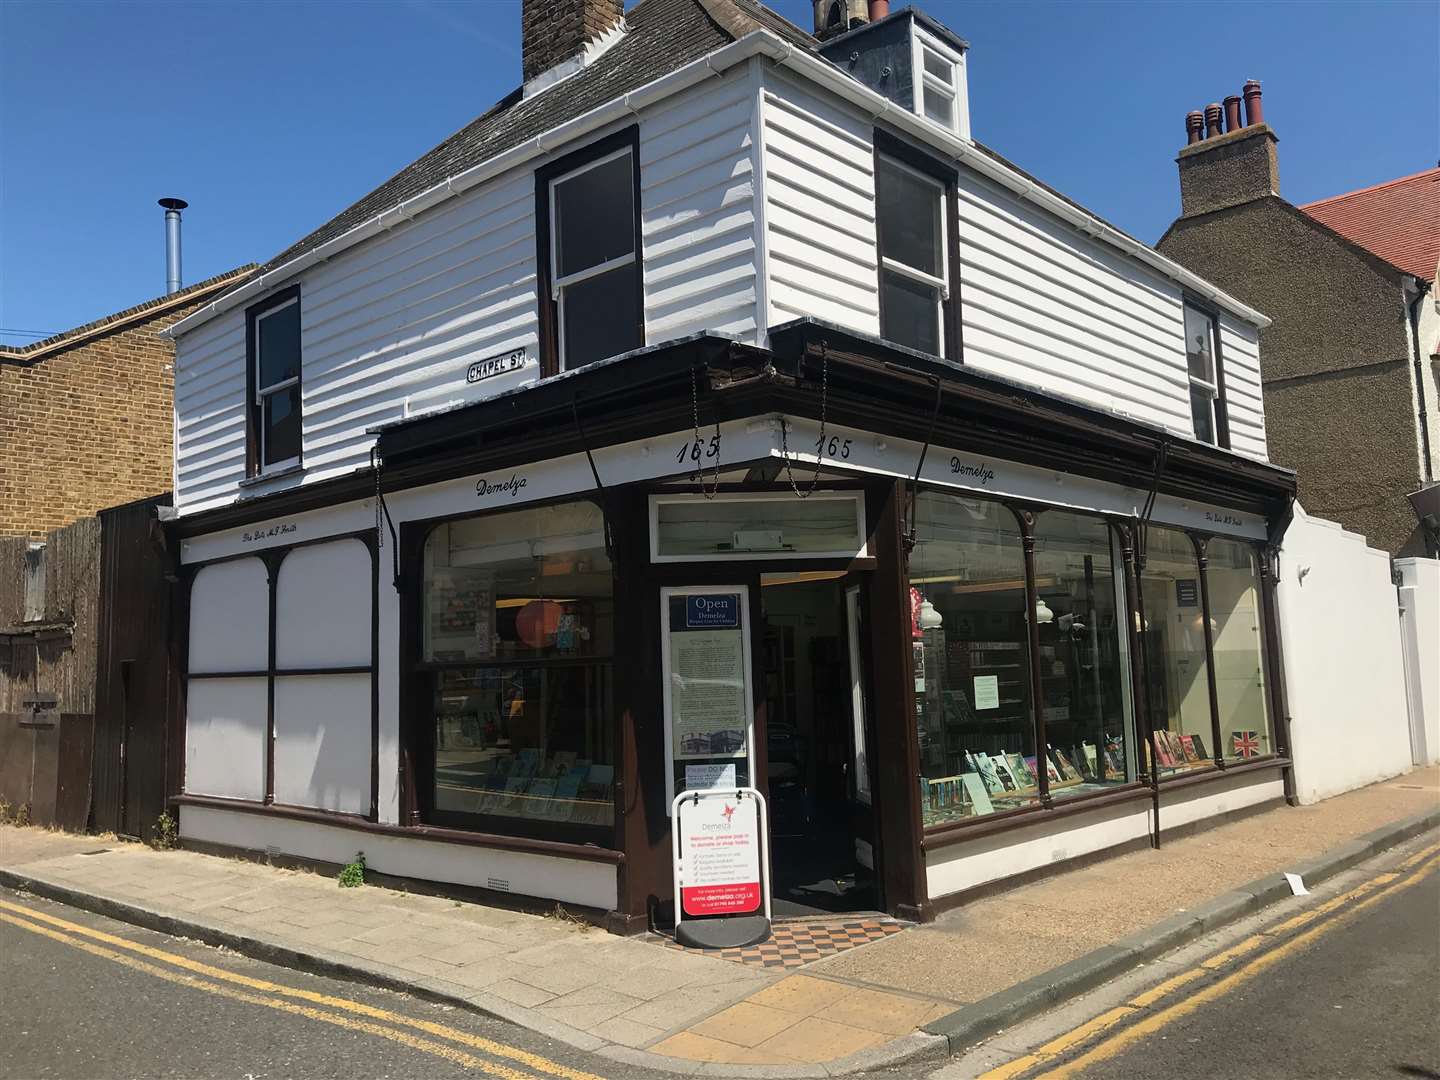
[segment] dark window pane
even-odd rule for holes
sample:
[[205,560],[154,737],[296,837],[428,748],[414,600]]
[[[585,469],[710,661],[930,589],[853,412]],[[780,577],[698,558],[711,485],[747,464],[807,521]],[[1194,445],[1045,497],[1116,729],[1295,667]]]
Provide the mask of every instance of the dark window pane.
[[938,186],[882,158],[877,175],[877,192],[880,242],[883,256],[937,277],[942,273],[941,242],[941,191]]
[[936,288],[913,281],[893,272],[885,271],[882,275],[882,338],[937,356],[941,354],[938,295]]
[[625,154],[554,185],[554,224],[559,277],[566,276],[634,251],[634,204],[632,163],[629,155]]
[[300,375],[300,304],[296,301],[270,315],[256,319],[259,390]]
[[300,453],[301,439],[300,413],[301,409],[300,387],[295,385],[264,397],[264,464],[267,465],[298,457]]
[[561,298],[561,312],[563,340],[563,367],[571,369],[636,348],[641,344],[640,321],[640,300],[636,268],[631,264],[565,287]]
[[1184,310],[1184,319],[1188,368],[1192,377],[1211,384],[1216,383],[1213,347],[1213,320],[1203,313],[1187,306]]
[[925,71],[929,74],[949,84],[953,81],[954,64],[937,53],[925,48],[923,52],[923,63]]
[[1205,389],[1192,384],[1190,391],[1193,424],[1196,437],[1206,443],[1216,443],[1214,424],[1213,396]]

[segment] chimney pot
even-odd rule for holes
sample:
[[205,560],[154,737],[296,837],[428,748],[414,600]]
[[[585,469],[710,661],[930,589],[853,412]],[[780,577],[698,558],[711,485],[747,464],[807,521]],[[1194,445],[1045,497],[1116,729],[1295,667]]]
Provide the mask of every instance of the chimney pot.
[[1220,104],[1213,102],[1206,106],[1204,113],[1204,118],[1206,126],[1206,139],[1213,138],[1222,133],[1222,123],[1223,111]]
[[1204,114],[1199,110],[1193,110],[1187,113],[1186,118],[1187,145],[1194,144],[1203,140]]
[[889,0],[869,0],[868,7],[869,20],[872,22],[885,18],[889,15]]
[[1225,127],[1227,132],[1232,132],[1240,129],[1241,125],[1240,115],[1241,99],[1239,95],[1231,95],[1224,98]]
[[1247,126],[1264,123],[1261,85],[1259,80],[1251,79],[1244,84],[1243,93]]

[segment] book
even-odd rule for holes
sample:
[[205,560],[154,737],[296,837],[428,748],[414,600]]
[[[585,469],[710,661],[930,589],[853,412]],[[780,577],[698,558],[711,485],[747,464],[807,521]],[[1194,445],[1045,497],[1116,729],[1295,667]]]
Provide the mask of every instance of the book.
[[960,778],[963,790],[970,804],[972,813],[976,815],[992,813],[994,808],[982,779],[976,772],[962,774]]
[[1031,771],[1024,757],[1017,753],[1006,753],[1006,759],[1012,774],[1021,788],[1027,788],[1036,786],[1037,780],[1035,776]]
[[1156,759],[1162,767],[1173,768],[1177,765],[1170,752],[1166,737],[1169,733],[1161,729],[1157,729],[1154,733]]
[[1201,736],[1193,733],[1190,737],[1199,760],[1206,760],[1209,756]]
[[1181,748],[1185,761],[1189,763],[1195,763],[1200,760],[1199,756],[1194,745],[1193,735],[1183,734],[1180,737]]
[[1063,783],[1079,779],[1078,774],[1069,760],[1063,752],[1052,747],[1050,751],[1050,755],[1054,762]]
[[1013,774],[1003,754],[998,754],[991,759],[991,763],[1002,786],[1007,793],[1017,791],[1021,785]]

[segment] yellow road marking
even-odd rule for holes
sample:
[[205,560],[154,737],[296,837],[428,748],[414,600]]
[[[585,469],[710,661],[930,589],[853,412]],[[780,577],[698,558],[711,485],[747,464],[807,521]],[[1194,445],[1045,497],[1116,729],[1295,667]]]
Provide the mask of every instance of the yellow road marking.
[[[1020,1057],[983,1074],[980,1080],[1012,1080],[1080,1045],[1169,996],[1174,991],[1271,942],[1281,934],[1306,924],[1381,888],[1383,894],[1368,898],[1328,923],[1302,934],[1226,977],[1222,983],[1251,977],[1274,961],[1267,958],[1289,952],[1301,942],[1319,935],[1356,911],[1427,876],[1436,866],[1420,867],[1413,878],[1392,889],[1387,887],[1401,876],[1399,871],[1416,866],[1440,852],[1440,842],[1407,858],[1396,871],[1382,873],[1351,890],[1293,918],[1262,931],[1180,973]],[[1071,1075],[1072,1067],[1080,1062],[1091,1063],[1101,1058],[1090,1056],[1113,1043],[1118,1044],[1109,1057],[1140,1036],[1126,1038],[1142,1024],[1111,1036],[1082,1058],[1044,1075],[1044,1080]],[[1155,1030],[1188,1011],[1173,1013],[1186,1002],[1154,1014],[1142,1023]],[[1187,1001],[1210,1000],[1218,982]],[[1158,1017],[1167,1017],[1163,1023],[1153,1024]]]
[[409,1047],[506,1080],[533,1080],[533,1075],[483,1060],[460,1049],[368,1021],[354,1019],[311,1007],[233,989],[203,980],[196,976],[171,972],[153,964],[1,912],[2,921],[167,981],[230,999],[277,1010],[387,1039]]
[[[36,920],[60,927],[67,931],[143,955],[210,978],[238,984],[250,989],[305,1001],[418,1030],[518,1062],[532,1069],[569,1080],[602,1080],[593,1074],[571,1068],[538,1055],[489,1039],[433,1022],[414,1018],[359,1002],[275,983],[218,968],[138,942],[132,941],[0,899],[0,908]],[[0,915],[6,921],[17,921]]]
[[1081,1056],[1038,1076],[1034,1080],[1063,1080],[1100,1061],[1111,1059],[1139,1040],[1198,1010],[1202,1006],[1222,997],[1322,935],[1345,923],[1356,913],[1422,882],[1440,866],[1440,861],[1423,866],[1413,875],[1354,904],[1333,918],[1302,932],[1251,960],[1244,966],[1179,1002],[1152,1014],[1132,1026],[1110,1036]]

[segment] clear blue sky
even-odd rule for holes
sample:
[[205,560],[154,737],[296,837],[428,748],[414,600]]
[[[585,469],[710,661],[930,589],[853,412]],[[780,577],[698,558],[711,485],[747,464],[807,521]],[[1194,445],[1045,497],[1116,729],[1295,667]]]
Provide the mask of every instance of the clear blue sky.
[[[164,292],[161,194],[185,197],[185,280],[189,282],[272,256],[488,107],[519,79],[519,0],[317,0],[307,3],[211,0],[189,3],[0,0],[0,328],[62,330]],[[1279,133],[1282,194],[1299,204],[1434,166],[1440,152],[1440,5],[1434,2],[1043,3],[934,0],[919,5],[971,42],[970,83],[974,134],[1027,169],[1143,240],[1154,243],[1178,210],[1174,154],[1182,143],[1184,112],[1234,92],[1251,76],[1264,81],[1266,116]],[[774,0],[781,13],[809,27],[810,0]]]

